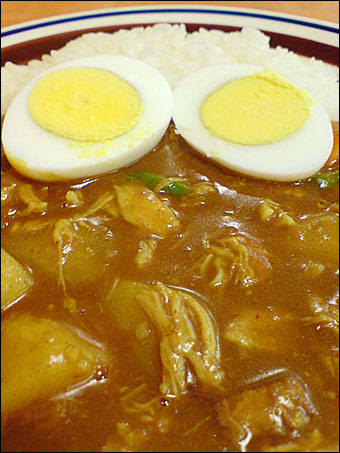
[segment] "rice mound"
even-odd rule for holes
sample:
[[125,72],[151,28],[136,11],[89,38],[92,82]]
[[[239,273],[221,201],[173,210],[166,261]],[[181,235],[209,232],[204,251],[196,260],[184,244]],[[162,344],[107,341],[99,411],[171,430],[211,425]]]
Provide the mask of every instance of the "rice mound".
[[338,69],[314,58],[309,59],[298,55],[282,47],[270,48],[270,38],[257,29],[246,27],[240,31],[227,33],[219,30],[207,30],[203,28],[193,33],[188,33],[184,25],[157,24],[149,27],[136,27],[129,30],[121,30],[114,33],[87,33],[71,41],[59,50],[52,50],[50,54],[43,55],[41,60],[32,60],[26,65],[18,65],[8,62],[1,69],[1,115],[5,114],[9,104],[26,83],[41,72],[61,63],[87,56],[105,54],[125,55],[143,60],[160,71],[173,87],[185,76],[198,69],[209,65],[235,62],[256,64],[277,72],[296,85],[307,90],[311,96],[322,104],[333,121],[339,121],[339,96]]

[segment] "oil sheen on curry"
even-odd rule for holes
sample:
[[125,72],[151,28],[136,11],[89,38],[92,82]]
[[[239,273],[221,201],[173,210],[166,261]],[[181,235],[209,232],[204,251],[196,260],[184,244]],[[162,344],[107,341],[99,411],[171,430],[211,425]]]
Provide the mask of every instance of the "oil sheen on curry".
[[[310,96],[273,72],[245,65],[234,65],[229,80],[224,68],[199,70],[172,90],[156,73],[155,86],[147,82],[153,75],[142,64],[140,70],[145,72],[145,87],[136,86],[134,79],[116,80],[99,57],[96,62],[62,67],[36,80],[13,101],[3,122],[1,201],[2,205],[1,296],[2,322],[1,367],[2,451],[338,451],[339,336],[338,126]],[[70,105],[75,83],[86,88],[94,76],[104,87],[119,85],[120,101],[128,107],[107,116],[107,108],[116,101],[114,88],[107,106],[97,109],[92,123],[77,113],[89,104],[89,98],[77,94]],[[21,104],[29,107],[19,119],[33,127],[14,135],[10,133]],[[148,89],[154,90],[159,81],[162,110],[150,108]],[[255,122],[257,108],[271,112],[266,120]],[[55,106],[53,92],[62,88],[66,91]],[[242,95],[249,100],[249,109],[238,109]],[[23,145],[34,138],[33,152]],[[127,74],[131,62],[120,60]],[[219,76],[208,88],[203,81],[214,80],[216,72]],[[63,168],[63,155],[73,156]],[[106,89],[92,96],[105,96]]]

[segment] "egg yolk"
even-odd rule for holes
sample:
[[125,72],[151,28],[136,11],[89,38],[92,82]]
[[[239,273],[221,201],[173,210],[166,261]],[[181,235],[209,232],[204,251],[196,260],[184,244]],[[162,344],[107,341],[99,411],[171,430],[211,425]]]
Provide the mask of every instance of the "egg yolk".
[[50,73],[37,83],[30,94],[28,102],[28,109],[34,121],[43,128],[58,136],[77,141],[99,142],[116,137],[127,132],[134,127],[142,115],[143,107],[142,101],[138,91],[129,83],[112,72],[103,69],[93,68],[69,68]]
[[296,87],[277,74],[266,69],[251,76],[235,79],[227,83],[210,94],[203,102],[200,111],[201,120],[206,128],[215,136],[237,144],[248,145],[259,145],[277,142],[297,132],[309,118],[312,102],[306,91]]

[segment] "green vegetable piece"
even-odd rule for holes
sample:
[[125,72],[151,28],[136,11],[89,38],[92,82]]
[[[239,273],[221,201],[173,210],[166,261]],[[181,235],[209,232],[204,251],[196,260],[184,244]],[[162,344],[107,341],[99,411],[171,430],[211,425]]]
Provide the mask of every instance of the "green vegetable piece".
[[184,196],[189,194],[192,188],[184,184],[177,182],[171,182],[162,188],[161,191],[172,195],[180,196]]
[[319,173],[313,178],[319,185],[321,189],[334,187],[338,182],[339,184],[339,169],[337,169],[337,170],[324,173]]
[[[144,172],[139,172],[141,173],[136,173],[129,175],[129,181],[135,180],[139,181],[145,185],[152,188],[158,185],[163,180],[167,180],[164,176],[152,173]],[[188,195],[191,191],[191,187],[185,184],[181,183],[177,181],[173,181],[166,184],[159,189],[159,192],[173,195],[180,196]]]
[[129,179],[130,181],[135,180],[137,180],[149,187],[155,187],[164,177],[160,175],[152,173],[144,172],[139,172],[141,173],[136,173],[129,175]]

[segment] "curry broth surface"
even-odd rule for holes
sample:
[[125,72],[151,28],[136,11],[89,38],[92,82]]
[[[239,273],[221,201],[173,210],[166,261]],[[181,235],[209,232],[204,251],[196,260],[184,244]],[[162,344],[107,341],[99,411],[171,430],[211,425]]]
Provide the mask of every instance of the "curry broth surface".
[[[277,436],[270,431],[263,436],[253,434],[245,445],[246,451],[259,451],[287,445],[285,452],[294,447],[307,450],[333,448],[338,444],[338,375],[329,363],[338,363],[338,338],[335,327],[315,318],[310,301],[318,299],[320,307],[337,304],[338,284],[338,264],[335,235],[338,212],[338,188],[321,191],[313,181],[294,183],[278,183],[253,179],[234,174],[196,154],[173,130],[172,125],[160,145],[138,162],[117,172],[84,181],[46,185],[26,180],[5,164],[2,186],[24,182],[32,185],[35,194],[48,203],[45,213],[20,214],[25,207],[22,202],[9,200],[2,208],[2,246],[25,267],[31,269],[34,281],[31,291],[22,299],[3,312],[2,321],[23,313],[54,320],[82,332],[105,348],[110,358],[91,380],[50,398],[36,401],[8,416],[3,417],[2,451],[241,451],[243,443],[220,421],[219,408],[222,401],[283,376],[293,376],[308,390],[314,410],[307,425],[291,434]],[[154,330],[141,348],[137,337],[121,328],[109,299],[110,291],[117,280],[153,285],[160,282],[170,288],[183,290],[197,298],[213,320],[219,344],[221,369],[225,372],[222,389],[206,389],[198,380],[181,395],[168,397],[161,394],[162,365],[158,348],[157,335]],[[66,306],[58,272],[58,253],[52,238],[51,226],[57,219],[70,219],[87,212],[103,193],[111,192],[114,185],[129,184],[129,174],[147,172],[183,178],[191,186],[206,184],[209,190],[183,196],[160,193],[156,195],[175,212],[180,228],[162,239],[102,210],[86,216],[82,249],[89,251],[67,270],[65,265],[67,295],[74,299],[76,306]],[[203,260],[224,237],[243,237],[247,247],[257,249],[253,270],[254,284],[235,283],[232,279],[226,283],[217,279],[217,265],[207,258],[206,269]],[[256,310],[259,318],[265,312],[277,317],[278,328],[265,333],[266,324],[263,325],[264,347],[244,347],[226,336],[226,330],[235,317]],[[151,260],[141,267],[135,261],[141,242],[154,238],[156,245]],[[260,214],[265,199],[275,203],[274,215],[264,220]],[[69,190],[80,192],[84,202],[75,207],[65,200]],[[284,213],[294,220],[294,224],[280,222]],[[275,348],[267,347],[273,337]],[[279,325],[287,320],[288,329]],[[134,400],[139,403],[138,410],[133,405]]]

